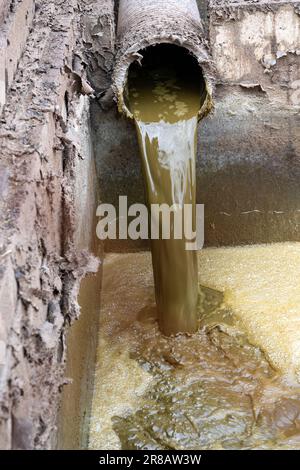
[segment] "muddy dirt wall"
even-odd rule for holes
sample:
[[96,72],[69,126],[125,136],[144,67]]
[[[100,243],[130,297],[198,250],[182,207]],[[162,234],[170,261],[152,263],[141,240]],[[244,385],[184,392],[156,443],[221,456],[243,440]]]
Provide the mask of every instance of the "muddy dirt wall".
[[[99,261],[92,254],[90,239],[94,226],[93,218],[97,197],[89,130],[89,96],[92,90],[85,78],[82,54],[82,16],[86,5],[73,1],[30,2],[24,1],[0,2],[1,22],[0,37],[1,83],[1,100],[2,108],[0,138],[0,192],[1,196],[0,259],[0,449],[54,448],[57,441],[57,412],[63,386],[73,379],[65,372],[67,331],[80,312],[77,296],[81,279],[89,272],[98,272]],[[78,382],[85,380],[83,369],[78,378]],[[73,412],[78,415],[83,411],[78,408]]]

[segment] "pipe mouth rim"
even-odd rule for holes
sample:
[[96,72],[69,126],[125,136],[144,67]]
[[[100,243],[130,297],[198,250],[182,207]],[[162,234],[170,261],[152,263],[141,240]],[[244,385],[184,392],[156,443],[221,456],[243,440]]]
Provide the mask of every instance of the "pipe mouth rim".
[[176,46],[186,50],[195,58],[202,72],[206,91],[206,96],[202,105],[198,113],[198,119],[199,121],[209,114],[213,107],[213,84],[211,68],[212,70],[212,63],[207,52],[204,47],[190,43],[183,42],[169,38],[155,37],[150,40],[148,39],[146,43],[136,44],[127,49],[126,53],[119,58],[115,67],[113,77],[113,83],[112,87],[116,97],[118,109],[120,113],[133,120],[134,116],[126,104],[124,94],[127,84],[128,74],[130,66],[139,59],[143,50],[156,45],[167,44]]

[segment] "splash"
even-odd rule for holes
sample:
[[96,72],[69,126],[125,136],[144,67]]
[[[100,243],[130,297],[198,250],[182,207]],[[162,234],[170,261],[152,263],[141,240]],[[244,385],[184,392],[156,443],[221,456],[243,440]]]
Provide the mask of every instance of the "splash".
[[[128,105],[134,117],[140,147],[147,204],[167,204],[175,212],[184,212],[184,205],[192,205],[190,225],[195,231],[196,191],[195,163],[196,156],[198,115],[205,97],[205,86],[201,72],[196,62],[184,49],[166,45],[149,48],[144,53],[142,65],[136,64],[130,68],[128,79]],[[180,332],[193,333],[198,330],[198,283],[197,252],[185,250],[187,239],[182,226],[182,238],[176,238],[174,216],[171,225],[170,239],[165,239],[162,233],[162,220],[158,221],[160,234],[158,240],[151,239],[152,260],[155,284],[156,299],[159,315],[159,323],[162,332],[167,335],[176,334]]]

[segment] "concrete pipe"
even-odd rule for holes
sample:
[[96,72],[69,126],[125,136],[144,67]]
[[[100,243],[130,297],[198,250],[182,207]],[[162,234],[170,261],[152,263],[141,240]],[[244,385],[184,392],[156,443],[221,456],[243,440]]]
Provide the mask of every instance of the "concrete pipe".
[[113,89],[117,99],[119,110],[131,118],[133,117],[126,104],[126,85],[129,67],[135,61],[142,59],[143,50],[151,46],[162,44],[172,44],[184,48],[196,58],[202,71],[206,86],[206,97],[199,114],[200,119],[209,112],[212,106],[213,74],[213,65],[204,33],[196,0],[120,0],[119,7],[117,34],[118,39],[117,52],[113,78]]

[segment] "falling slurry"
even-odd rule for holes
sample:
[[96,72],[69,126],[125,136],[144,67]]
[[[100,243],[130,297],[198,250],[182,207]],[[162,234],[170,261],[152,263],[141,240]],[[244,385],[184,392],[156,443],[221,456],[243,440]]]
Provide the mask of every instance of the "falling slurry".
[[[162,45],[148,48],[143,54],[142,64],[135,63],[129,70],[128,81],[128,106],[134,116],[142,160],[144,183],[148,208],[153,204],[166,204],[182,215],[184,205],[189,204],[192,209],[189,216],[191,227],[195,230],[195,196],[196,192],[195,167],[196,143],[198,114],[206,95],[204,80],[196,60],[183,49],[175,46]],[[162,237],[162,224],[160,220],[160,229],[159,240],[151,239],[152,260],[155,283],[156,300],[159,313],[159,321],[162,332],[168,336],[180,332],[192,333],[198,330],[198,318],[197,314],[198,292],[197,252],[185,250],[187,239],[181,223],[183,237],[176,239],[173,220],[169,240]]]
[[299,294],[300,260],[300,244],[285,243],[266,246],[206,249],[199,253],[199,277],[202,288],[201,319],[200,328],[196,334],[167,337],[161,334],[158,327],[150,253],[139,253],[107,256],[104,263],[98,356],[90,433],[90,449],[184,449],[298,449],[300,445],[300,386],[290,372],[300,368],[299,345],[300,298]]

